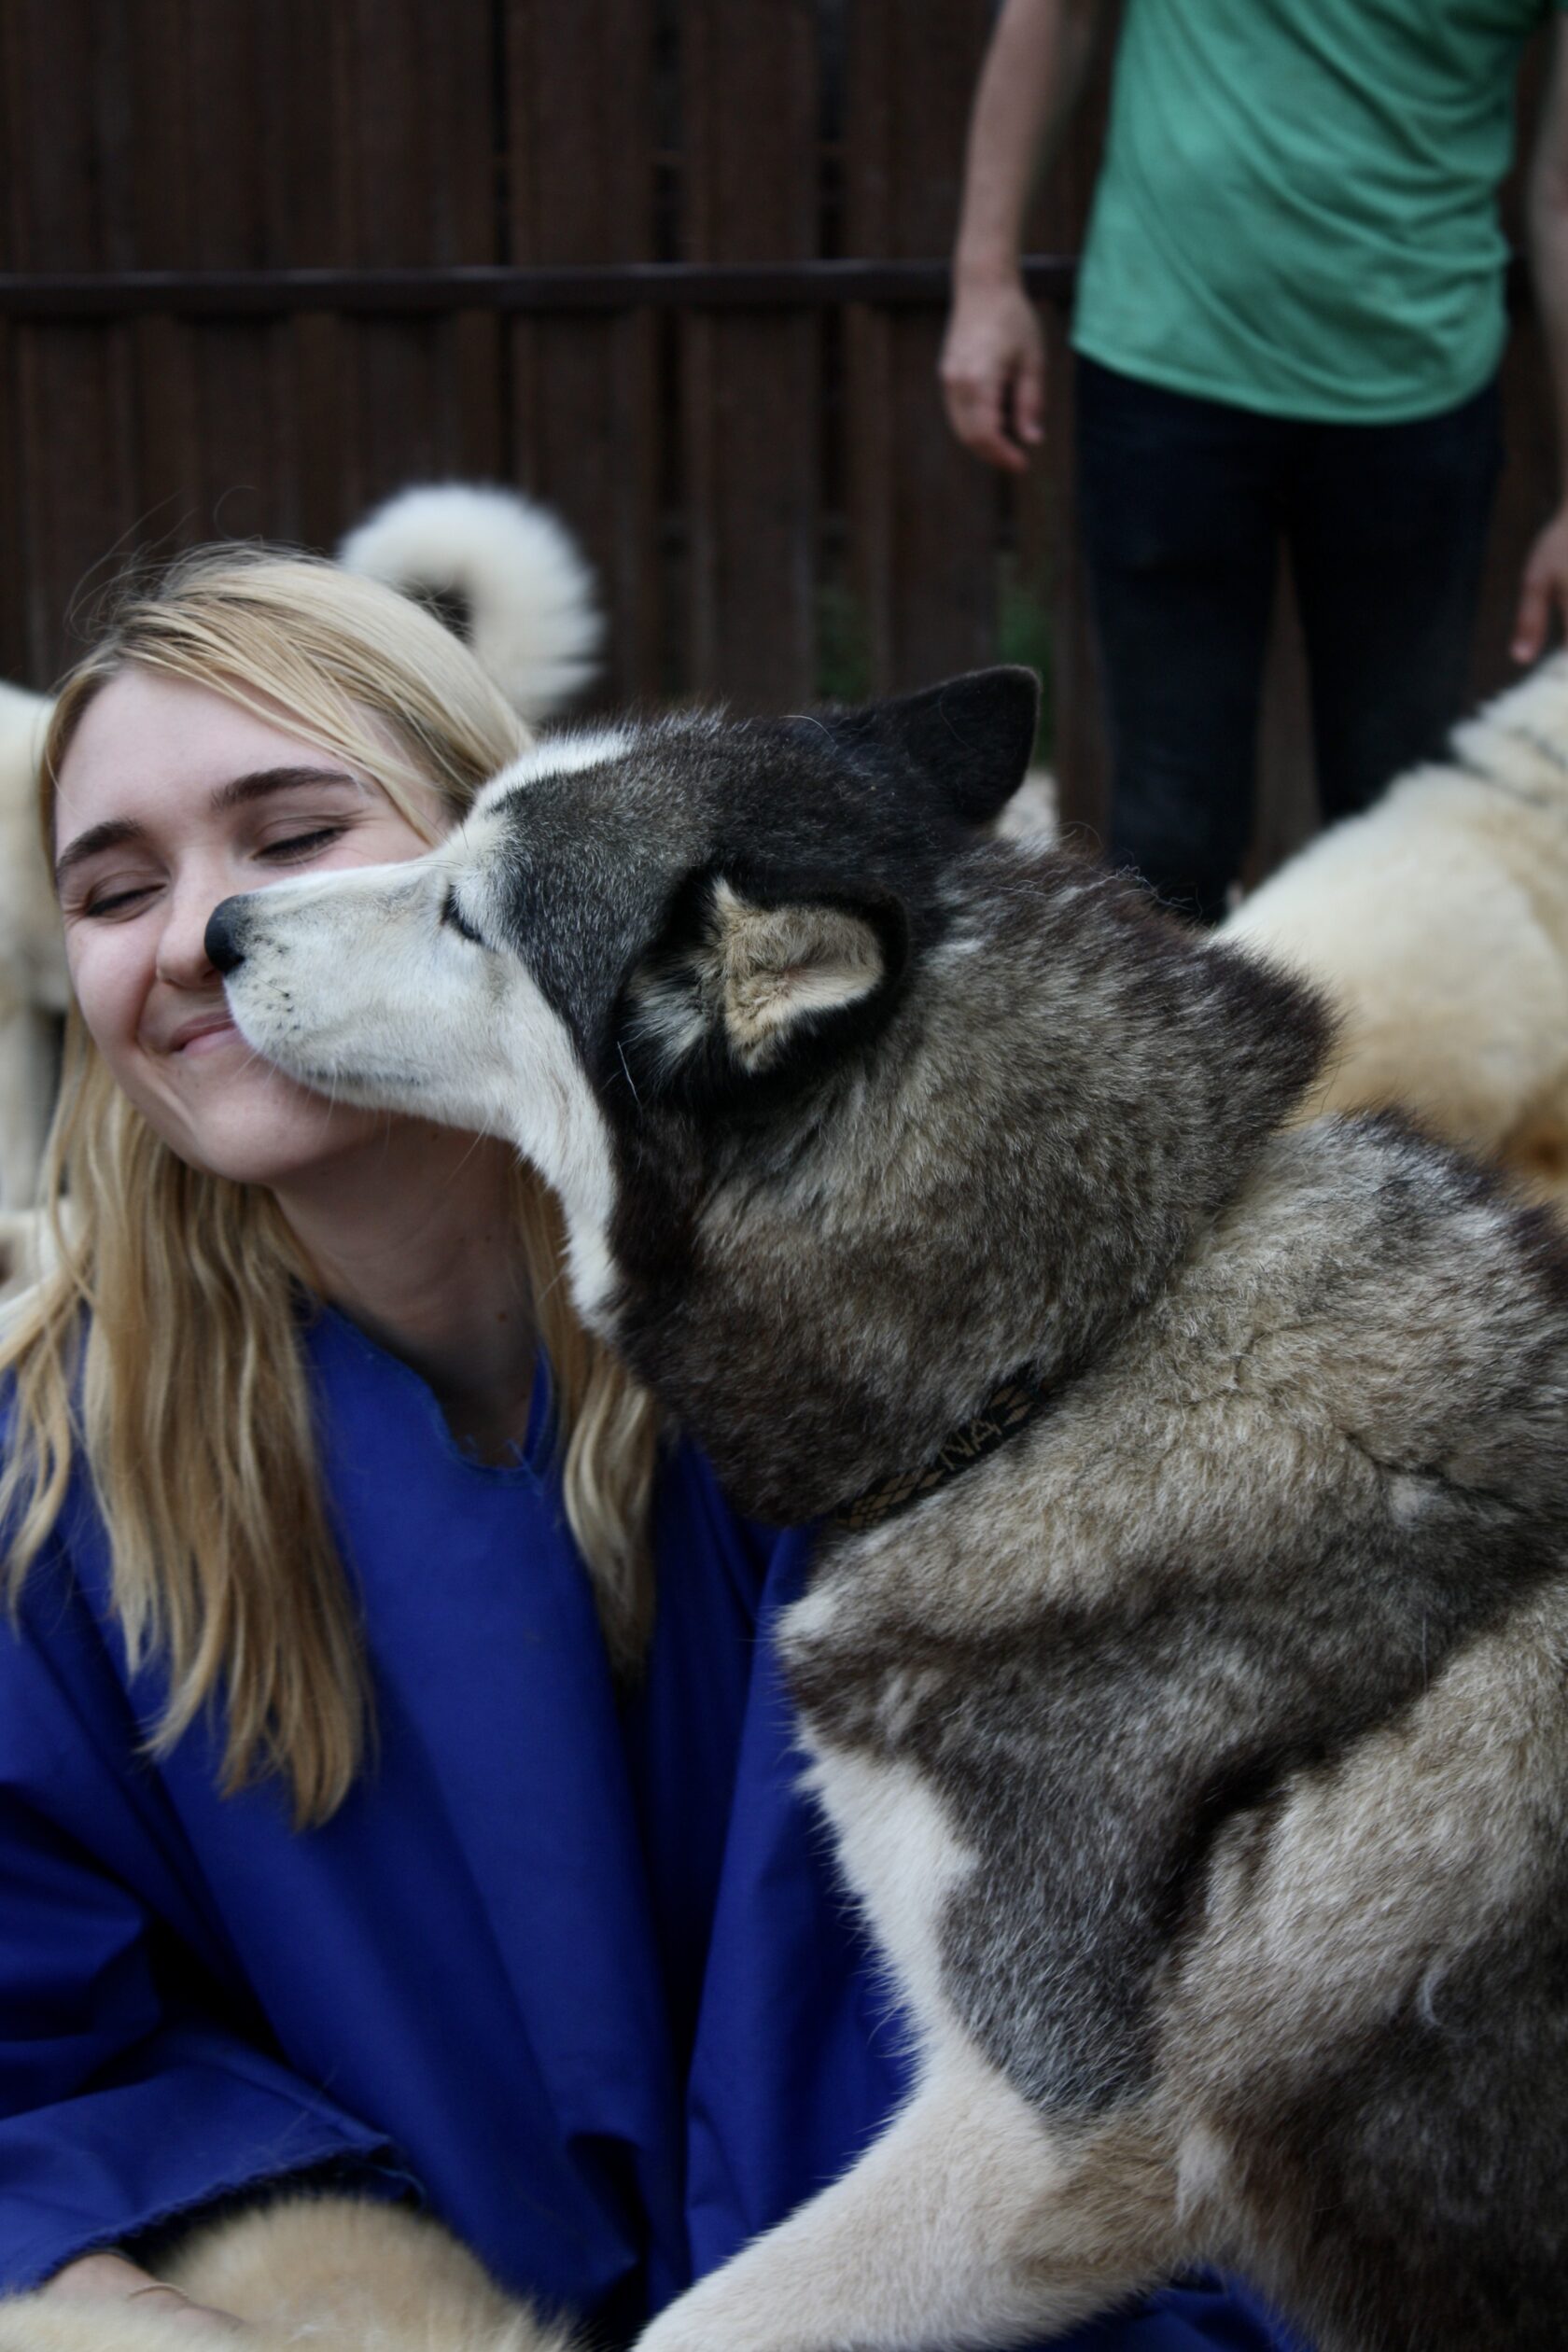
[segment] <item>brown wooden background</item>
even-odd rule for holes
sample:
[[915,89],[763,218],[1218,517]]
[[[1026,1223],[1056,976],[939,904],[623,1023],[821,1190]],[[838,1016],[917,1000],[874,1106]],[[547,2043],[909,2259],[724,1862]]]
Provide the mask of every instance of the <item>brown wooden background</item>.
[[[373,501],[410,479],[462,475],[520,483],[557,504],[597,564],[611,623],[607,701],[718,693],[755,708],[923,681],[1001,653],[1051,665],[1054,748],[1071,816],[1097,821],[1103,766],[1071,529],[1068,369],[1054,369],[1051,447],[1020,495],[986,473],[950,443],[933,390],[942,297],[863,301],[814,286],[789,303],[626,300],[622,308],[489,307],[427,287],[422,309],[265,292],[199,316],[167,294],[51,313],[37,282],[52,273],[361,271],[941,259],[955,224],[964,120],[990,13],[986,0],[0,0],[0,675],[46,685],[79,641],[92,594],[132,553],[225,533],[328,545]],[[1522,322],[1507,367],[1511,459],[1497,519],[1476,685],[1500,679],[1513,585],[1528,536],[1554,500],[1554,459],[1536,337]],[[1295,652],[1282,629],[1267,723],[1259,851],[1269,859],[1309,820],[1309,791]],[[1099,147],[1097,103],[1041,198],[1030,243],[1058,255],[1076,249]]]

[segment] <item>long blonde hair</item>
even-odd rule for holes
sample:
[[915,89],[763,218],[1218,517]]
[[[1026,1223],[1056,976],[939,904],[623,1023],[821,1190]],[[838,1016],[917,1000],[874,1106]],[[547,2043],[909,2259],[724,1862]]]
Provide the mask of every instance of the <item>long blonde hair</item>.
[[[13,1604],[63,1506],[77,1443],[84,1451],[110,1537],[114,1605],[133,1669],[166,1662],[169,1689],[152,1744],[162,1753],[221,1695],[226,1710],[225,1791],[273,1771],[288,1780],[299,1824],[326,1820],[353,1784],[372,1729],[368,1679],[353,1601],[324,1508],[301,1337],[308,1269],[271,1194],[186,1165],[119,1091],[74,1009],[44,1180],[57,1260],[0,1334],[0,1373],[14,1386],[13,1439],[0,1477],[0,1516],[13,1531],[4,1574]],[[179,559],[150,590],[130,595],[101,642],[66,679],[52,717],[40,775],[41,819],[51,843],[60,768],[85,708],[128,664],[201,685],[293,730],[380,782],[402,815],[428,837],[430,789],[452,820],[528,739],[521,721],[455,636],[409,600],[324,561],[263,550],[214,548]],[[639,1657],[652,1611],[647,1531],[657,1431],[652,1401],[581,1327],[559,1280],[561,1239],[553,1200],[521,1163],[515,1175],[519,1246],[553,1377],[567,1519],[589,1568],[611,1659],[623,1671]]]

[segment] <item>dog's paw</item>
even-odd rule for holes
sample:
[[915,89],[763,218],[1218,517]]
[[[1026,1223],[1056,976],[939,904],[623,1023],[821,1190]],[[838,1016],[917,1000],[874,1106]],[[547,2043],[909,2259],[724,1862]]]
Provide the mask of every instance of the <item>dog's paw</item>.
[[784,2352],[791,2340],[786,2315],[774,2314],[770,2322],[748,2305],[747,2298],[730,2293],[726,2275],[721,2271],[682,2296],[649,2325],[637,2341],[633,2352]]

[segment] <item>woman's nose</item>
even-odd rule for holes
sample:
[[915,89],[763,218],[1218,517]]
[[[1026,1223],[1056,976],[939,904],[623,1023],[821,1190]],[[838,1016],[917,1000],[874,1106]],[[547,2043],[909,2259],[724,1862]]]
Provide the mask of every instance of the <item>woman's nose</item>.
[[213,984],[217,975],[204,944],[207,922],[217,903],[230,893],[226,878],[214,874],[205,878],[183,875],[171,893],[158,947],[157,965],[159,976],[173,985],[189,987]]

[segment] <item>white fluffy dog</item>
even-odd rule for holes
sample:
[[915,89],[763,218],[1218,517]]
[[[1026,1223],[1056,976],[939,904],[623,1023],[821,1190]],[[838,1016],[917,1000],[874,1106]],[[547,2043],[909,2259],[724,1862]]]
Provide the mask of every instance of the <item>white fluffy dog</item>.
[[67,1002],[67,975],[53,889],[38,828],[35,779],[51,705],[48,698],[0,683],[0,1207],[8,1211],[24,1208],[36,1198],[38,1169],[53,1092],[57,1022]]
[[245,2322],[243,2337],[217,2319],[204,2326],[193,2312],[161,2310],[134,2301],[77,2301],[35,2294],[0,2302],[0,2352],[233,2352],[242,2342],[252,2352],[275,2352],[308,2345],[311,2352],[570,2352],[567,2331],[543,2324],[527,2306],[501,2291],[476,2261],[436,2222],[401,2208],[336,2195],[290,2199],[194,2232],[161,2274],[195,2303]]
[[[604,628],[592,574],[569,534],[553,514],[513,491],[449,483],[413,488],[395,496],[346,536],[337,558],[347,567],[432,603],[462,627],[479,661],[530,725],[552,716],[592,678]],[[35,1201],[55,1083],[58,1021],[67,1002],[67,979],[53,889],[37,827],[35,771],[52,704],[47,697],[0,683],[0,1284],[35,1272],[37,1239],[27,1213]]]
[[1559,653],[1455,731],[1449,758],[1407,774],[1370,809],[1326,831],[1263,884],[1224,925],[1220,936],[1254,945],[1327,986],[1344,1016],[1339,1051],[1315,1109],[1341,1111],[1400,1104],[1443,1138],[1506,1166],[1541,1196],[1568,1201],[1568,653]]

